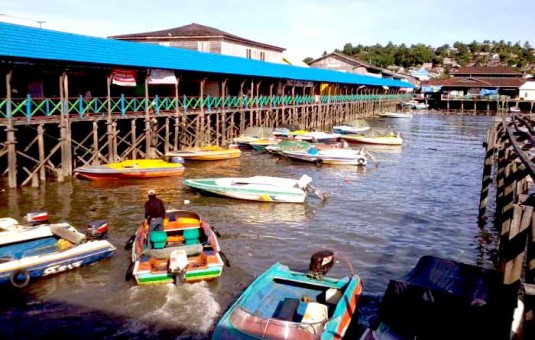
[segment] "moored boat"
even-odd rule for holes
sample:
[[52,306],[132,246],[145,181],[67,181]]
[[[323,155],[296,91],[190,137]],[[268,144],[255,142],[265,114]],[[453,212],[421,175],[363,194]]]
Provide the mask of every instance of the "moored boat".
[[342,139],[349,143],[373,144],[380,145],[402,145],[403,140],[399,133],[390,130],[386,131],[382,131],[375,129],[373,129],[363,134],[352,134],[342,135]]
[[205,161],[219,160],[223,160],[237,158],[241,156],[241,151],[237,148],[225,148],[218,146],[204,146],[202,147],[198,147],[184,148],[180,150],[172,151],[167,152],[165,156],[168,157],[180,157],[186,160]]
[[12,223],[13,219],[2,219],[1,225],[11,224],[5,231],[0,232],[0,284],[8,283],[17,288],[24,288],[33,280],[94,263],[112,256],[116,249],[113,245],[106,240],[97,240],[106,234],[108,227],[107,222],[102,220],[93,222],[88,225],[89,236],[82,233],[68,223],[46,223],[39,225],[21,225]]
[[183,210],[168,210],[163,221],[163,230],[149,232],[149,225],[146,220],[137,230],[131,244],[127,243],[128,247],[132,245],[132,253],[131,262],[125,277],[126,281],[133,277],[139,285],[192,282],[217,279],[222,275],[223,267],[228,261],[220,249],[217,237],[218,232],[207,222],[194,212]]
[[228,339],[343,339],[352,318],[357,309],[357,303],[362,290],[362,283],[359,277],[353,274],[337,279],[325,276],[334,263],[334,256],[333,252],[326,250],[317,253],[312,256],[308,273],[293,271],[286,266],[279,263],[275,264],[254,280],[231,307],[226,312],[216,326],[212,336],[213,340]]
[[291,159],[307,162],[316,163],[336,165],[358,165],[363,166],[367,164],[367,156],[361,151],[348,148],[317,149],[313,146],[307,150],[285,150],[281,151],[281,154]]
[[203,193],[207,193],[239,199],[257,201],[272,202],[300,203],[304,202],[308,192],[314,192],[318,193],[311,185],[311,177],[304,175],[298,180],[285,178],[264,176],[257,176],[246,178],[235,178],[231,177],[223,178],[185,179],[184,184],[194,190]]
[[85,179],[94,180],[109,180],[132,179],[140,179],[179,176],[183,175],[185,167],[179,163],[173,163],[158,159],[138,159],[136,160],[127,160],[116,163],[110,163],[103,165],[85,166],[79,167],[74,170],[75,174]]
[[263,139],[273,139],[274,137],[272,128],[262,127],[247,127],[243,134],[233,139],[233,143],[236,143],[239,147],[249,149],[253,147],[248,143]]
[[411,118],[413,117],[412,113],[408,112],[383,112],[385,113],[380,113],[379,116],[387,118]]
[[333,126],[333,132],[340,134],[350,134],[361,133],[370,129],[369,125],[365,120],[361,119],[355,119],[357,120],[353,120],[347,121],[339,125],[337,125]]

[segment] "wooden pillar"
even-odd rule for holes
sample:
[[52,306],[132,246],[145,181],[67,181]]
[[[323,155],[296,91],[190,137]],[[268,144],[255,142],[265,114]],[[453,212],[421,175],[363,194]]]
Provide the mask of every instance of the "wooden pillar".
[[[262,122],[262,113],[260,110],[259,105],[260,97],[259,95],[260,91],[260,87],[262,80],[259,80],[256,84],[256,90],[255,94],[256,102],[256,125],[259,126],[264,126],[264,122]],[[252,107],[255,100],[253,100],[253,102],[251,106]]]
[[168,117],[166,117],[165,122],[165,138],[164,151],[164,155],[168,154],[169,151],[170,141],[169,137],[170,133],[170,121]]
[[[270,106],[270,118],[273,114],[273,91],[274,83],[271,83],[269,87]],[[278,125],[277,117],[276,115],[274,121],[275,122],[271,121],[271,124],[275,129]]]
[[197,147],[205,144],[209,136],[207,136],[205,129],[205,123],[204,118],[205,120],[204,107],[204,87],[206,79],[207,78],[203,78],[200,83],[200,99],[201,103],[200,108],[200,115],[197,117],[198,135],[195,140],[195,146]]
[[134,117],[131,121],[131,139],[132,151],[132,155],[131,159],[135,160],[136,158],[137,160],[137,148],[136,144],[137,140],[136,129],[136,123],[137,119],[135,118]]
[[245,123],[244,104],[245,96],[243,91],[243,87],[245,83],[245,80],[241,82],[240,87],[240,96],[242,100],[240,106],[240,134],[243,134],[245,130]]
[[6,110],[8,121],[8,125],[6,129],[7,135],[6,145],[8,149],[8,186],[11,188],[17,188],[17,172],[16,145],[15,130],[13,126],[12,113],[12,99],[11,86],[12,70],[8,70],[10,71],[6,75]]
[[491,174],[492,170],[492,166],[494,161],[494,156],[496,137],[496,126],[494,125],[488,129],[487,133],[486,150],[483,173],[482,182],[482,187],[480,197],[479,215],[479,219],[480,223],[485,222],[486,220],[486,215],[487,201],[489,188],[492,182]]
[[296,124],[297,123],[296,116],[296,111],[295,94],[295,85],[292,85],[292,92],[291,90],[292,98],[292,110],[291,119],[290,123],[292,124]]
[[45,154],[44,133],[44,129],[43,124],[39,124],[37,129],[38,135],[38,146],[39,158],[39,162],[41,165],[39,172],[39,178],[42,182],[46,180],[46,170],[44,165],[43,164],[45,161]]
[[226,88],[228,79],[224,79],[221,83],[221,97],[223,101],[222,100],[221,111],[221,134],[222,138],[221,139],[221,145],[226,146],[227,146],[227,139],[228,133],[227,135],[226,119],[227,121],[225,105],[224,104],[226,96]]
[[282,117],[282,124],[288,124],[288,122],[286,119],[286,95],[285,90],[286,84],[282,86],[282,109],[281,113]]
[[[106,128],[108,156],[108,163],[114,162],[115,158],[113,144],[113,138],[112,115],[112,108],[111,89],[112,77],[110,74],[107,78],[107,113]],[[134,153],[135,155],[135,148]]]
[[57,173],[58,178],[58,182],[64,182],[65,168],[66,148],[65,143],[66,139],[65,118],[66,113],[65,111],[65,107],[67,103],[65,92],[64,82],[65,72],[59,77],[60,93],[60,98],[61,106],[60,115],[61,113],[60,120],[60,144],[61,152],[60,150],[61,158],[61,169]]
[[99,143],[98,126],[98,122],[97,120],[93,120],[92,126],[93,126],[92,132],[93,142],[93,146],[92,165],[99,165],[100,163],[100,158],[98,157],[99,153]]
[[146,158],[152,158],[151,141],[152,137],[151,132],[151,125],[149,111],[150,111],[149,96],[149,88],[148,90],[149,81],[148,74],[145,78],[145,104],[146,102],[145,109],[145,148]]
[[179,146],[179,133],[180,119],[179,102],[180,104],[179,95],[179,82],[180,78],[176,77],[177,81],[175,85],[175,97],[176,103],[175,112],[174,133],[173,148],[174,150],[178,150]]

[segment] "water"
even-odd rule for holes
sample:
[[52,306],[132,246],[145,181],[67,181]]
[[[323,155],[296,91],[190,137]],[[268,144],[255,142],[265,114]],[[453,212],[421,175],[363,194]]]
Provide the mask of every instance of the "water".
[[[363,168],[348,166],[319,166],[279,159],[271,155],[248,152],[238,159],[205,163],[186,163],[185,178],[265,175],[297,178],[305,173],[312,177],[314,186],[330,194],[326,202],[310,196],[305,204],[279,204],[250,202],[197,195],[182,185],[183,178],[101,183],[79,180],[61,184],[49,183],[43,188],[4,189],[1,193],[0,215],[20,219],[30,210],[47,210],[52,222],[67,221],[82,229],[91,220],[108,219],[110,223],[109,239],[118,249],[111,260],[37,281],[25,290],[2,289],[0,325],[4,337],[31,338],[46,336],[71,336],[79,338],[152,338],[207,339],[217,320],[255,277],[278,260],[296,270],[306,270],[312,253],[326,247],[336,250],[346,258],[365,284],[360,304],[347,338],[353,338],[371,322],[389,280],[407,273],[423,255],[432,255],[492,268],[495,245],[492,231],[478,228],[477,220],[484,151],[482,144],[492,118],[475,116],[416,115],[410,120],[393,119],[379,123],[395,125],[405,139],[404,146],[371,151],[378,161]],[[166,285],[139,287],[123,279],[131,254],[122,248],[143,218],[143,205],[149,188],[154,188],[169,208],[184,208],[194,210],[216,227],[223,236],[220,243],[231,264],[219,280],[180,286]],[[342,262],[331,270],[332,277],[348,274],[350,267]]]

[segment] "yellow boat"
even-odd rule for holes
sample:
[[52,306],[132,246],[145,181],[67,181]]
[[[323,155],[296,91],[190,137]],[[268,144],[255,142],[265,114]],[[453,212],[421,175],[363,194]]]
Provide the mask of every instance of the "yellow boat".
[[75,169],[75,173],[81,177],[91,180],[107,180],[130,179],[138,179],[164,177],[177,176],[183,175],[185,167],[181,164],[168,162],[160,159],[138,159],[136,160],[127,160],[117,163],[111,163],[103,165],[87,166],[83,166]]
[[358,143],[380,145],[402,145],[403,141],[399,134],[377,135],[350,134],[342,135],[341,136],[342,139],[349,143]]
[[197,147],[185,148],[180,150],[167,152],[166,155],[168,157],[180,157],[186,160],[206,161],[221,160],[237,158],[241,156],[241,152],[239,149],[225,148],[218,146],[205,146],[203,147]]

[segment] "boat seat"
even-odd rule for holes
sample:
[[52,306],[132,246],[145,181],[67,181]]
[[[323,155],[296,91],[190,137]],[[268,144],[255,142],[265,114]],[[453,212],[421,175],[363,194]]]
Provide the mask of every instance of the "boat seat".
[[328,321],[328,307],[324,304],[319,303],[315,302],[309,302],[306,308],[305,313],[301,322],[303,326],[314,334],[319,335],[321,334],[324,326],[323,322]]
[[154,231],[150,232],[150,239],[152,246],[153,249],[160,249],[164,248],[167,240],[167,233],[164,231]]
[[184,230],[183,236],[185,241],[185,244],[188,245],[196,244],[200,243],[199,239],[200,235],[199,228],[195,228],[197,229],[188,229]]
[[279,308],[278,312],[275,313],[275,318],[282,320],[289,321],[294,321],[294,319],[297,309],[299,305],[299,300],[294,298],[285,298],[281,304],[280,308]]

